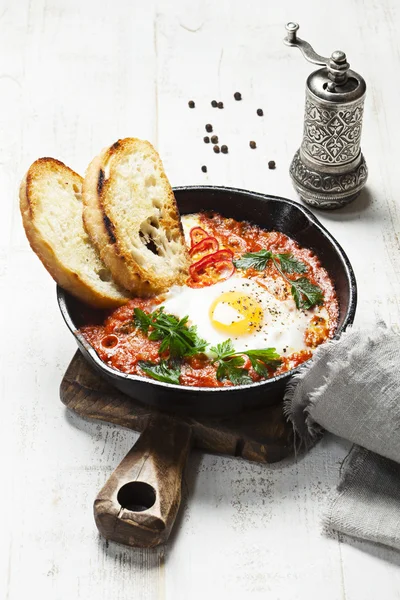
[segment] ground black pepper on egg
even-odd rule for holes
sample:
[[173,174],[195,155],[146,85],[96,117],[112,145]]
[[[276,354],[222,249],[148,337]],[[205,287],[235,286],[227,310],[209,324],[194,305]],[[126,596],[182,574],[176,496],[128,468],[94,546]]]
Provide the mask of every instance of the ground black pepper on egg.
[[189,108],[194,108],[195,106],[195,102],[192,100],[191,99],[188,103]]

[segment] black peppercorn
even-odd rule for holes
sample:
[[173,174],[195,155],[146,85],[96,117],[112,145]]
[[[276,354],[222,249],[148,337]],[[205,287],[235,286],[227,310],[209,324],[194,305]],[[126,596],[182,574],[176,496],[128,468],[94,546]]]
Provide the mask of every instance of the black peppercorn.
[[212,132],[213,130],[213,128],[211,124],[206,124],[205,128],[207,132]]
[[257,115],[259,116],[263,116],[263,114],[264,114],[262,109],[260,108],[258,109],[257,110]]
[[217,144],[219,140],[218,141],[218,137],[217,135],[213,135],[212,137],[211,135],[211,141],[213,144]]
[[241,93],[239,92],[235,92],[234,95],[235,100],[240,101],[242,98]]
[[210,141],[210,140],[209,136],[205,136],[203,139],[204,143],[209,143]]
[[256,143],[255,141],[251,141],[249,142],[250,148],[255,149],[256,147]]
[[276,168],[276,164],[274,160],[270,160],[268,163],[268,168],[270,169],[274,169]]
[[214,145],[213,149],[215,153],[219,153],[220,151],[220,149],[218,145]]
[[203,165],[201,168],[202,172],[205,173],[207,172],[207,166]]
[[227,145],[222,145],[221,148],[221,152],[225,154],[229,153],[228,152],[228,148]]
[[219,109],[223,109],[224,107],[223,102],[218,102],[218,107]]
[[194,108],[195,106],[195,102],[192,100],[191,99],[188,103],[189,108]]
[[211,103],[212,107],[217,107],[218,104],[216,100],[213,100]]

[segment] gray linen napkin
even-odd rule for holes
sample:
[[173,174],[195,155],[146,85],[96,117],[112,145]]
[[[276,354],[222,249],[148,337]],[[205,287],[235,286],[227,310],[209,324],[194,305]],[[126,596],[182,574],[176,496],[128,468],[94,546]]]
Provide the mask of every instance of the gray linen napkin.
[[317,349],[313,358],[288,385],[285,396],[285,411],[292,422],[299,445],[309,446],[320,436],[323,430],[327,430],[356,444],[342,465],[341,475],[337,490],[332,494],[324,523],[327,527],[347,534],[388,545],[400,550],[400,336],[382,323],[369,330],[357,330],[350,328],[337,340],[330,341]]

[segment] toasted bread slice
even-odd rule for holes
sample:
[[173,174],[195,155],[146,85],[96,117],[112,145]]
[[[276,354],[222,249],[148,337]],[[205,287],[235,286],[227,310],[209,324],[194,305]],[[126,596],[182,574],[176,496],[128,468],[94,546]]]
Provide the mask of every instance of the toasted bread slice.
[[174,284],[183,283],[187,276],[189,261],[179,214],[175,199],[158,154],[149,142],[133,138],[128,138],[118,141],[95,158],[88,167],[83,187],[84,211],[84,224],[102,259],[110,269],[114,279],[122,286],[140,296],[145,296],[164,291]]
[[110,308],[120,306],[129,300],[129,294],[114,283],[110,272],[103,263],[84,228],[82,214],[82,178],[59,161],[51,158],[41,158],[32,164],[22,182],[20,188],[20,207],[25,231],[31,246],[57,283],[72,294],[90,305],[100,308]]

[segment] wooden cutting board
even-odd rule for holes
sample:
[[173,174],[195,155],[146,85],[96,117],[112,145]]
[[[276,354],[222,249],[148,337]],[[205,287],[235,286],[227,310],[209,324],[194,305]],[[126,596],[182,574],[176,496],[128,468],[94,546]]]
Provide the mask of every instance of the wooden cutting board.
[[97,496],[94,505],[95,520],[100,532],[108,539],[133,546],[150,547],[167,541],[180,504],[182,475],[190,449],[194,446],[207,452],[225,454],[259,462],[270,463],[279,461],[293,452],[293,436],[291,427],[284,418],[281,404],[258,409],[228,417],[198,418],[170,415],[141,404],[123,394],[104,380],[90,367],[78,350],[70,363],[61,384],[60,397],[66,407],[84,417],[107,421],[142,433],[134,446],[118,466]]

